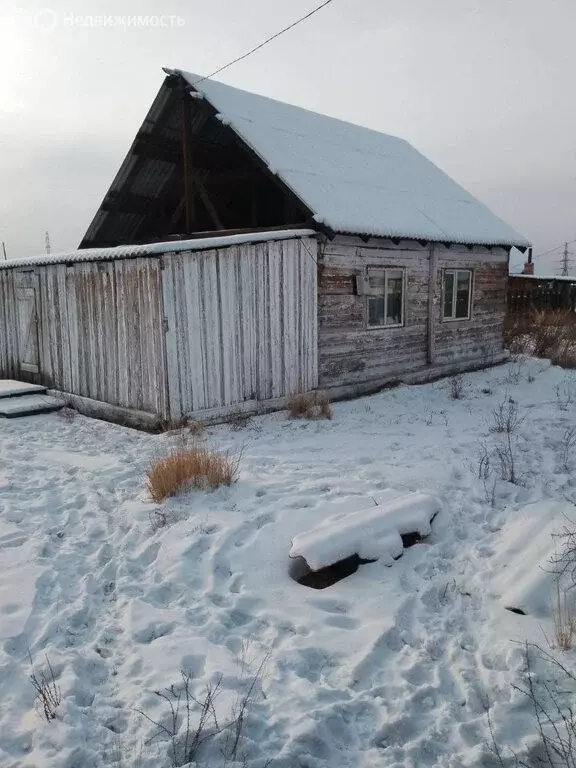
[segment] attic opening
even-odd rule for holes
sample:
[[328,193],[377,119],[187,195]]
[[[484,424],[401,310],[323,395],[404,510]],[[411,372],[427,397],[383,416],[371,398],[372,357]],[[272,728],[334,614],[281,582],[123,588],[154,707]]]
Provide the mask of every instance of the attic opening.
[[208,232],[234,230],[252,230],[305,224],[310,216],[299,201],[220,117],[208,102],[192,93],[180,76],[173,75],[166,78],[154,102],[80,247],[100,247],[158,241]]

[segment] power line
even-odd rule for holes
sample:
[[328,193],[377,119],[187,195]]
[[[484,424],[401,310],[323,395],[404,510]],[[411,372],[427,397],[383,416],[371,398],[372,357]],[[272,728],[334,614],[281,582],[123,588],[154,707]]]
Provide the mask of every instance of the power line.
[[565,246],[570,245],[574,243],[576,243],[576,239],[571,241],[567,243],[562,243],[559,245],[543,253],[537,254],[536,253],[535,258],[541,258],[555,251],[565,247]]
[[302,17],[283,29],[271,36],[242,55],[222,66],[210,74],[200,79],[193,83],[194,86],[204,81],[213,77],[237,63],[245,59],[269,43],[295,27],[310,18],[332,2],[334,0],[325,0],[324,2]]

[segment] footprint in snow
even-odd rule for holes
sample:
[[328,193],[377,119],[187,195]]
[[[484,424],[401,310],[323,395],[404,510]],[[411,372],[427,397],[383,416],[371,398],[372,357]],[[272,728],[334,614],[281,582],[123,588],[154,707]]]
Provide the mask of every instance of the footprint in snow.
[[334,615],[326,619],[325,624],[331,626],[341,629],[346,629],[350,630],[358,628],[360,626],[360,622],[356,619],[347,616],[341,615]]
[[176,626],[175,622],[154,621],[150,623],[145,627],[133,633],[134,640],[139,643],[144,644],[149,644],[161,637],[171,634],[174,630]]
[[345,614],[349,610],[350,606],[347,602],[330,599],[326,598],[327,599],[314,599],[309,601],[309,603],[319,609],[328,613],[341,614]]

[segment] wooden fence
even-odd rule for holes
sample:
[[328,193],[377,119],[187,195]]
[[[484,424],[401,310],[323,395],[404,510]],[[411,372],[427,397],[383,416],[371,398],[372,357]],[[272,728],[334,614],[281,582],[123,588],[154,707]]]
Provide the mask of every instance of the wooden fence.
[[534,311],[546,311],[561,310],[576,311],[576,277],[572,280],[564,278],[555,279],[551,278],[546,279],[533,276],[517,275],[519,276],[509,276],[507,294],[508,310],[509,314],[522,314]]

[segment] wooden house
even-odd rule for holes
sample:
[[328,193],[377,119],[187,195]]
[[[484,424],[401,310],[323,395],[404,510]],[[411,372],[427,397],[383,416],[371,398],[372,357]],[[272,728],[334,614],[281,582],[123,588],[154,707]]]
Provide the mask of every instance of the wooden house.
[[160,418],[227,416],[234,411],[280,407],[289,394],[320,388],[339,398],[374,391],[392,381],[420,381],[501,361],[505,355],[502,335],[510,248],[524,249],[530,244],[405,141],[176,70],[166,70],[166,79],[77,252],[60,256],[0,263],[0,376],[31,378],[75,398],[79,407],[109,408],[119,417],[145,422]]

